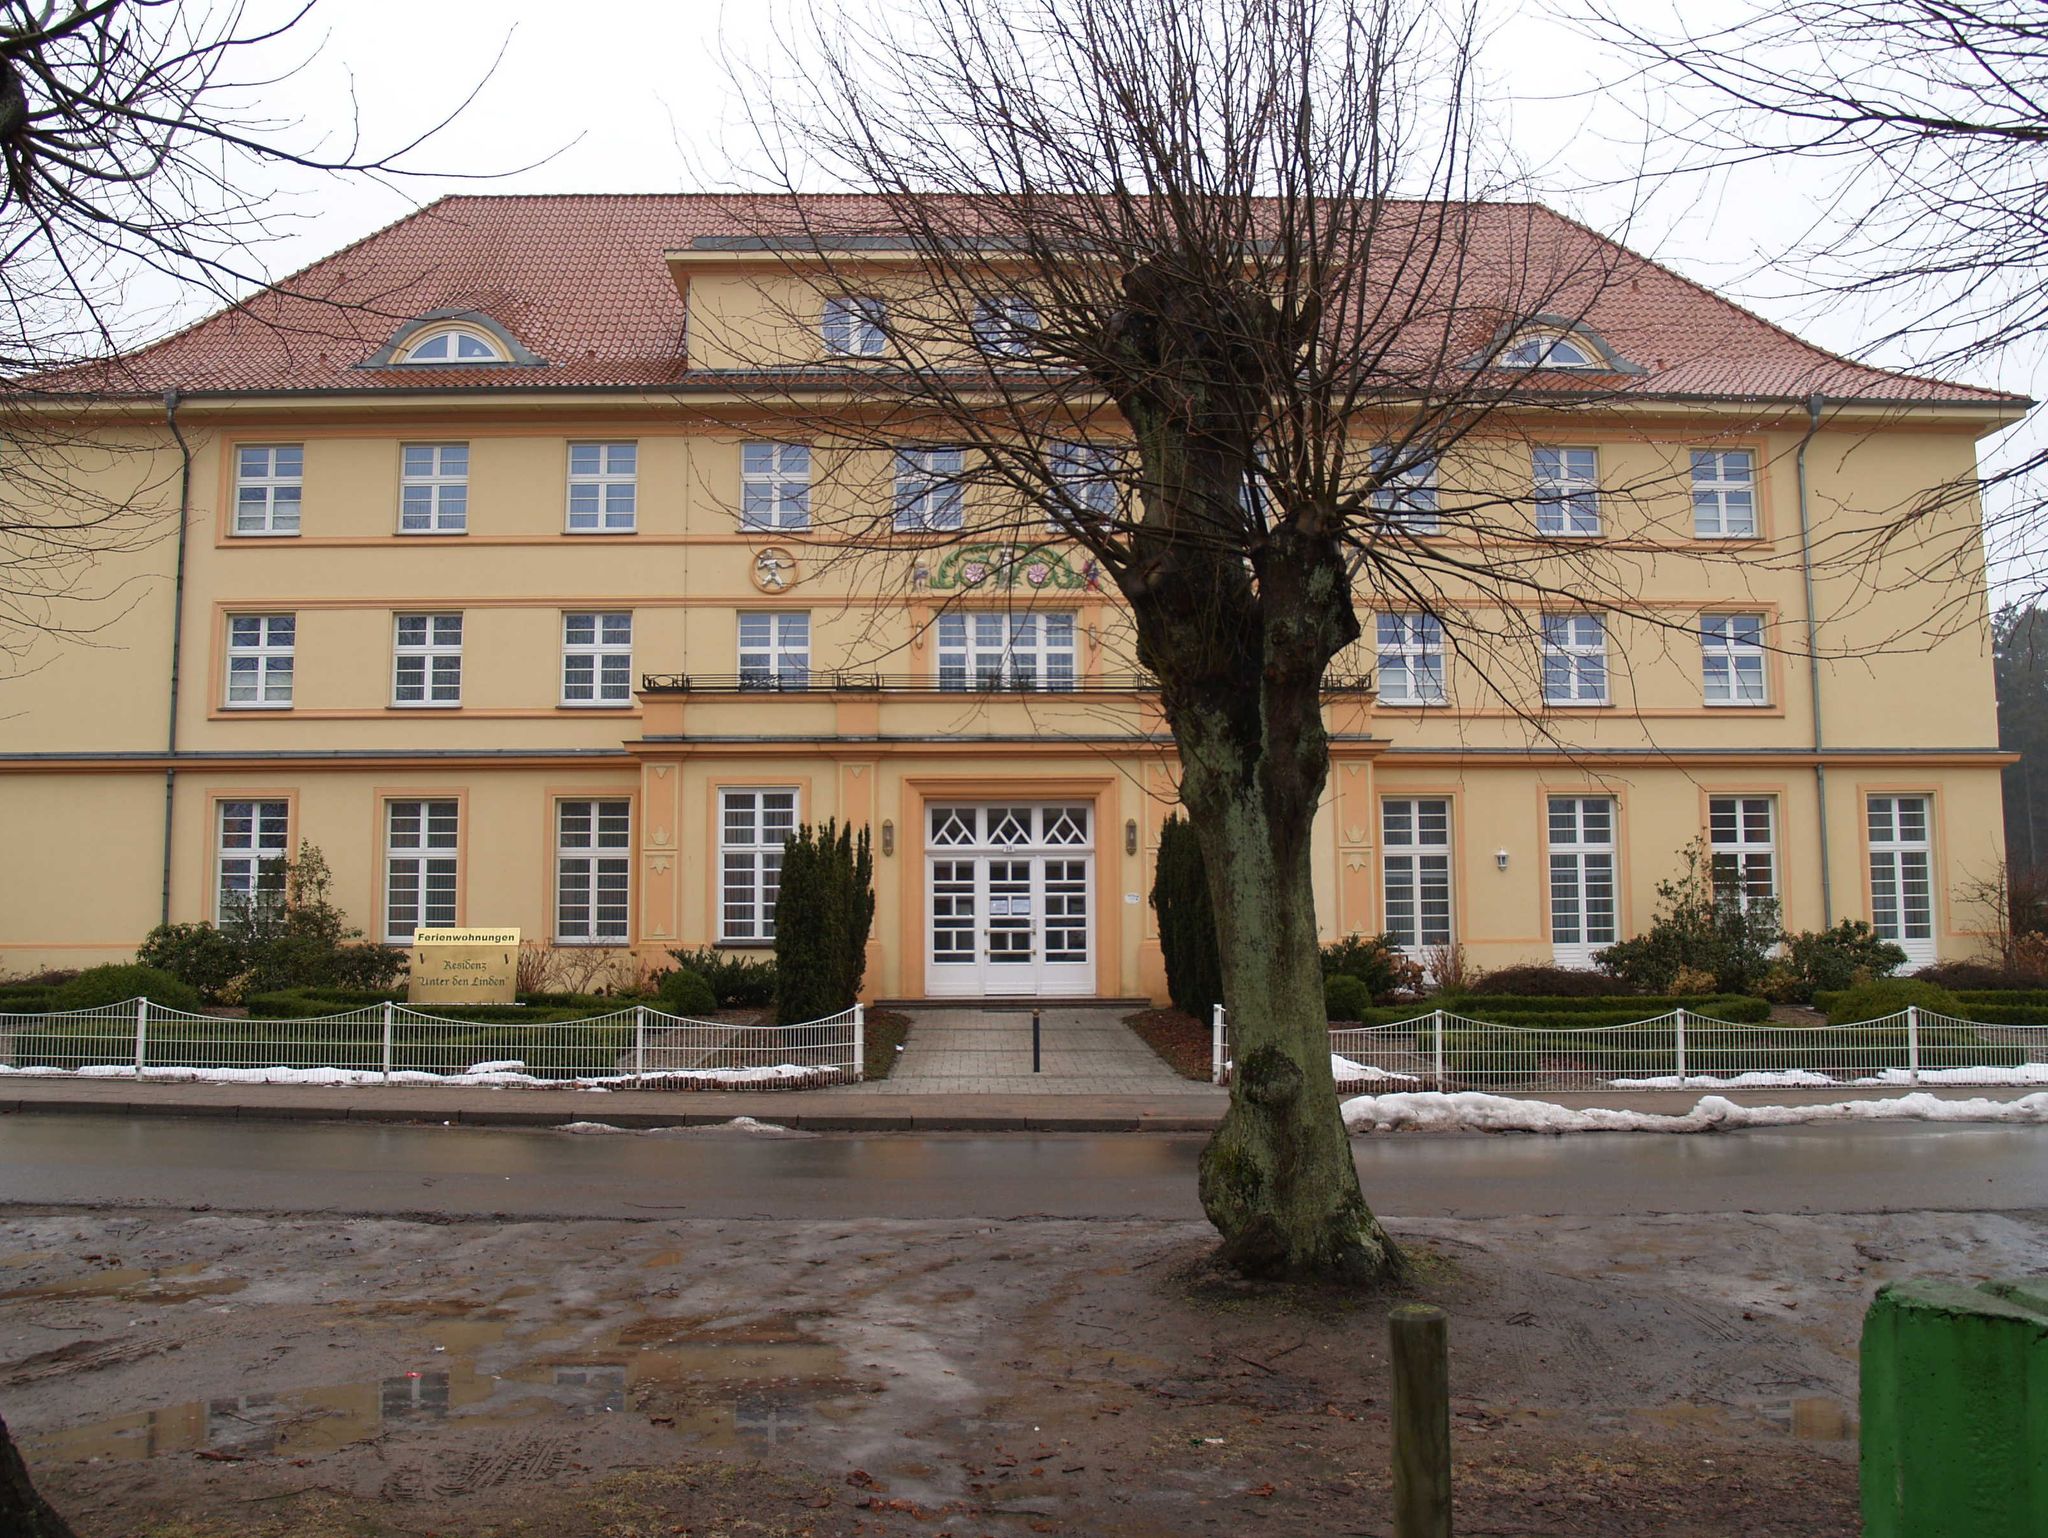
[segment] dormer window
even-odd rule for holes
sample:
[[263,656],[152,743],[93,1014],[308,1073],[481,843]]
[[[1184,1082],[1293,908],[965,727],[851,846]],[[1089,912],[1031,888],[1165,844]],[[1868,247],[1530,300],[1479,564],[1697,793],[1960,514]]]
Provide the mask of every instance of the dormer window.
[[1519,368],[1567,368],[1590,369],[1602,367],[1604,362],[1591,347],[1569,336],[1547,332],[1531,332],[1518,337],[1505,348],[1499,360],[1501,366]]
[[546,367],[546,360],[531,351],[494,319],[479,312],[449,309],[419,316],[403,324],[377,352],[357,366],[362,368],[459,367],[483,368],[495,366]]
[[452,327],[432,332],[407,346],[396,361],[406,364],[440,364],[501,363],[509,361],[492,339],[478,331],[465,327]]

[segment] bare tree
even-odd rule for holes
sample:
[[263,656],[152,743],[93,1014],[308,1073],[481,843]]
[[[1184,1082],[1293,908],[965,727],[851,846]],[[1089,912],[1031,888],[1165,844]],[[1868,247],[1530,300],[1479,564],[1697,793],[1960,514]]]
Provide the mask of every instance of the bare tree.
[[[1562,0],[1561,7],[1633,60],[1664,110],[1649,128],[1667,153],[1655,176],[1687,176],[1794,159],[1814,181],[1812,222],[1791,251],[1769,253],[1773,272],[1789,276],[1816,305],[1856,305],[1873,323],[1859,354],[1964,380],[2038,367],[2048,336],[2048,13],[2034,0],[1750,0],[1712,25],[1695,24],[1682,6],[1658,16],[1635,0]],[[1988,472],[1924,490],[1867,519],[1861,540],[1837,540],[1837,564],[1863,563],[1873,545],[1913,548],[1924,572],[1972,569],[1977,520],[1941,516],[1986,501],[1990,566],[2017,595],[2048,583],[2048,449],[2033,438],[1995,457]],[[1981,596],[1969,582],[1963,620],[1981,623]]]
[[[1033,601],[1018,573],[1048,540],[1074,544],[1127,601],[1136,660],[1156,679],[1214,898],[1236,1061],[1229,1112],[1201,1161],[1201,1195],[1229,1263],[1249,1274],[1385,1279],[1402,1264],[1358,1186],[1332,1082],[1310,866],[1311,829],[1331,762],[1321,700],[1335,663],[1357,660],[1360,603],[1440,622],[1477,686],[1541,719],[1531,676],[1539,604],[1654,615],[1634,604],[1656,544],[1653,485],[1606,487],[1614,518],[1599,541],[1550,536],[1532,515],[1526,418],[1598,405],[1640,370],[1618,357],[1553,371],[1531,326],[1569,330],[1637,259],[1534,206],[1488,200],[1510,186],[1474,156],[1473,12],[1408,0],[899,0],[857,20],[812,13],[789,57],[749,80],[757,151],[783,195],[735,198],[733,220],[760,233],[718,245],[778,264],[773,321],[730,328],[692,311],[701,348],[753,360],[751,429],[830,446],[846,486],[813,500],[817,537],[906,590],[966,555],[969,586]],[[812,348],[823,303],[841,353],[821,367]],[[804,197],[818,183],[855,188],[854,197]],[[895,457],[894,491],[873,467]]]
[[114,377],[79,372],[108,360],[185,300],[233,303],[268,280],[257,258],[290,218],[283,181],[304,176],[397,179],[435,173],[416,163],[418,152],[474,99],[490,71],[438,121],[388,147],[369,147],[355,123],[314,131],[275,110],[303,68],[312,0],[262,24],[240,0],[200,6],[169,0],[0,0],[0,373],[9,383],[0,431],[0,654],[21,659],[38,633],[82,637],[105,625],[124,579],[102,576],[107,558],[145,546],[162,533],[165,492],[149,455],[135,455],[132,474],[102,424],[75,421],[50,399]]

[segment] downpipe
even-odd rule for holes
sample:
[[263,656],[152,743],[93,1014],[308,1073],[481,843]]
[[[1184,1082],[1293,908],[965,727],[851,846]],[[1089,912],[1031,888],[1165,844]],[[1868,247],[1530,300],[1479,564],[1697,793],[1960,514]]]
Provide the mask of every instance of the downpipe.
[[1804,601],[1813,749],[1816,757],[1814,768],[1816,787],[1822,898],[1822,929],[1833,927],[1831,847],[1821,681],[1818,653],[1818,623],[1814,592],[1807,463],[1807,449],[1820,428],[1825,396],[1817,391],[1807,399],[1808,426],[1798,445],[1795,457],[1798,520],[1801,546],[1801,570]]
[[179,502],[167,707],[166,761],[164,783],[160,924],[170,923],[173,862],[173,841],[183,628],[182,621],[185,596],[192,467],[192,451],[176,417],[181,394],[174,387],[164,394],[166,425],[177,445],[181,460]]

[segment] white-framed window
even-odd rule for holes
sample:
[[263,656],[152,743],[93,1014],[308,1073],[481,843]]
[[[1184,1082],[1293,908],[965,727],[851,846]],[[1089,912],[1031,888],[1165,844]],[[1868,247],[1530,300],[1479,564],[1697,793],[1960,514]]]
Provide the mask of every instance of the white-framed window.
[[886,307],[883,300],[874,296],[842,296],[826,298],[820,327],[826,352],[838,356],[879,356],[886,348]]
[[1117,452],[1108,446],[1081,442],[1056,443],[1049,449],[1048,464],[1064,503],[1056,507],[1050,521],[1055,532],[1078,521],[1101,527],[1112,526],[1119,514],[1119,494],[1114,474],[1117,466]]
[[1070,613],[953,612],[940,615],[937,623],[939,686],[945,690],[1063,691],[1074,688],[1076,677],[1076,614]]
[[300,534],[303,486],[303,444],[245,444],[237,447],[234,535],[255,537]]
[[463,616],[459,613],[397,614],[395,620],[393,704],[401,706],[442,707],[459,706],[461,697]]
[[1440,532],[1437,463],[1433,457],[1417,459],[1389,473],[1387,467],[1396,453],[1391,447],[1383,446],[1372,450],[1373,471],[1384,477],[1371,495],[1371,505],[1384,521],[1413,534],[1434,534]]
[[1752,538],[1757,532],[1755,497],[1754,460],[1750,450],[1711,451],[1695,450],[1690,453],[1694,533],[1697,538]]
[[961,479],[964,468],[964,452],[958,447],[898,450],[895,456],[894,527],[899,532],[960,530],[964,521],[964,495]]
[[1544,615],[1541,620],[1543,701],[1549,705],[1603,705],[1609,702],[1606,636],[1602,617],[1594,615]]
[[225,705],[238,709],[288,709],[293,701],[296,618],[294,614],[235,614],[227,616],[227,665]]
[[1535,521],[1538,534],[1569,536],[1597,536],[1600,532],[1597,448],[1587,447],[1535,446],[1532,450],[1532,477],[1535,496]]
[[400,532],[446,534],[466,532],[469,447],[467,443],[411,443],[402,445]]
[[1444,630],[1438,617],[1425,614],[1381,614],[1377,616],[1377,698],[1389,705],[1440,705],[1446,702]]
[[561,701],[565,706],[630,704],[632,697],[632,613],[623,611],[609,612],[573,611],[563,614],[563,664]]
[[402,364],[467,364],[506,362],[506,357],[496,341],[474,328],[450,327],[434,331],[407,346],[396,361]]
[[630,936],[631,801],[621,799],[565,799],[557,802],[555,941],[566,944],[625,944]]
[[1602,361],[1591,347],[1562,334],[1539,332],[1518,336],[1503,351],[1500,358],[1501,366],[1523,368],[1598,368]]
[[1768,703],[1763,638],[1764,618],[1757,614],[1702,615],[1699,623],[1702,652],[1704,702],[1709,705],[1759,705]]
[[417,927],[449,927],[457,924],[457,889],[459,846],[459,803],[453,799],[400,799],[385,802],[385,938],[388,943],[411,943]]
[[1709,801],[1709,841],[1711,878],[1717,896],[1731,896],[1746,910],[1754,903],[1777,900],[1775,845],[1775,799],[1768,796],[1710,796]]
[[283,902],[286,865],[290,858],[289,838],[290,806],[287,800],[232,799],[216,802],[215,923],[223,928],[244,922],[255,913],[274,909]]
[[1871,795],[1867,802],[1872,920],[1876,934],[1903,947],[1911,964],[1927,964],[1935,959],[1930,818],[1930,800],[1927,796]]
[[740,687],[747,690],[800,690],[808,687],[810,660],[810,617],[808,612],[742,612],[738,617],[738,651]]
[[748,442],[740,446],[741,472],[740,526],[744,529],[773,530],[801,530],[809,527],[812,477],[812,453],[809,445]]
[[633,532],[637,523],[637,443],[632,441],[574,442],[569,444],[567,528],[570,532]]
[[794,789],[725,789],[720,792],[721,826],[721,900],[720,939],[730,942],[771,941],[775,936],[775,913],[784,845],[796,829],[797,793]]
[[1382,865],[1385,932],[1395,944],[1411,952],[1452,943],[1451,832],[1450,801],[1444,798],[1389,798],[1382,802]]
[[1590,967],[1594,951],[1614,944],[1617,938],[1615,865],[1616,855],[1615,800],[1607,797],[1552,796],[1547,803],[1550,913],[1554,959],[1561,966]]
[[998,295],[977,299],[971,327],[976,348],[985,354],[1011,358],[1028,356],[1034,344],[1034,336],[1039,326],[1039,315],[1034,302],[1020,295]]

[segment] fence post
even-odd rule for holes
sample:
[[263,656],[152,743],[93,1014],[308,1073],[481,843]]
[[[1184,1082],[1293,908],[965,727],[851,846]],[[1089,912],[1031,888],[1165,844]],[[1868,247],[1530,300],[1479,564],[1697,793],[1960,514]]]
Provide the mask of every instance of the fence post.
[[643,1080],[646,1072],[646,1006],[636,1004],[634,1008],[634,1073],[637,1080]]
[[1919,1081],[1920,1057],[1919,1022],[1920,1011],[1918,1005],[1909,1003],[1907,1007],[1907,1031],[1908,1083],[1917,1085]]
[[864,1006],[858,999],[853,1006],[853,1048],[852,1077],[854,1082],[862,1082],[864,1078],[864,1051],[865,1029]]
[[1451,1454],[1446,1315],[1439,1307],[1404,1303],[1389,1313],[1392,1378],[1392,1473],[1394,1538],[1451,1538]]
[[1686,1030],[1686,1009],[1681,1005],[1675,1011],[1676,1072],[1682,1089],[1687,1073]]
[[1440,1007],[1432,1012],[1433,1056],[1435,1086],[1438,1092],[1444,1092],[1446,1088],[1444,1032],[1444,1012]]
[[1225,1011],[1223,1003],[1219,1001],[1212,1004],[1212,1085],[1223,1083]]
[[381,1061],[383,1082],[388,1083],[394,1067],[395,1043],[395,1007],[392,1001],[386,1000],[382,1006],[382,1028]]
[[145,996],[137,1000],[135,1045],[134,1054],[134,1071],[138,1080],[142,1077],[146,1058],[146,1041],[150,1003]]

